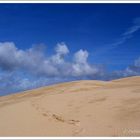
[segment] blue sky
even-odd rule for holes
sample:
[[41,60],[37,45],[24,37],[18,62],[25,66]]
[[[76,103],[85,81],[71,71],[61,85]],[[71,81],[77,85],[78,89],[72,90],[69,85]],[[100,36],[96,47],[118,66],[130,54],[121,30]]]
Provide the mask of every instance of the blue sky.
[[139,42],[140,34],[140,4],[0,4],[0,84],[0,95],[3,95],[15,92],[38,87],[59,82],[83,79],[95,79],[108,80],[127,76],[140,75],[140,40]]

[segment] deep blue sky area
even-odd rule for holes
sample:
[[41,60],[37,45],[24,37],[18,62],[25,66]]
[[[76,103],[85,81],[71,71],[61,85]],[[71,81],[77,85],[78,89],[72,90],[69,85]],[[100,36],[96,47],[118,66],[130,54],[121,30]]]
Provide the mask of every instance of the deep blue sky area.
[[94,51],[101,49],[106,45],[112,43],[122,36],[120,35],[124,32],[130,27],[132,26],[133,19],[140,16],[140,4],[0,4],[0,42],[11,41],[15,43],[18,48],[23,49],[29,48],[32,44],[45,43],[48,47],[48,51],[52,52],[52,47],[58,42],[64,41],[69,47],[72,52],[76,51],[81,48],[87,50],[91,53],[92,57],[89,57],[89,60],[94,63],[108,63],[110,60],[115,63],[109,66],[110,69],[119,69],[123,68],[130,63],[139,56],[140,48],[140,40],[139,42],[140,33],[138,32],[130,39],[116,49],[100,54],[94,54]]
[[[135,60],[139,59],[140,53],[140,13],[140,4],[48,4],[0,4],[0,43],[9,42],[13,42],[18,50],[26,50],[32,47],[33,44],[45,44],[47,47],[46,52],[46,56],[51,56],[54,52],[54,48],[58,42],[64,42],[68,47],[70,52],[68,57],[66,59],[72,60],[72,55],[80,49],[85,50],[89,53],[88,63],[95,65],[103,65],[108,72],[124,70],[129,66],[134,64]],[[124,33],[129,32],[128,35]]]

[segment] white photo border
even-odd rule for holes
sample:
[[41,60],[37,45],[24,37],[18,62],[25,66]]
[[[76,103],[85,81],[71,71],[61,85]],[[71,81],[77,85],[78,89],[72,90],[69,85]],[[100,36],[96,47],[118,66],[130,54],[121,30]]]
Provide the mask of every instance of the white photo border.
[[[132,4],[140,4],[140,0],[117,0],[119,1],[115,0],[87,0],[88,1],[84,0],[39,0],[41,1],[37,0],[23,0],[25,1],[19,0],[0,0],[0,4],[2,3],[6,4],[10,4],[14,3],[18,4],[23,3],[27,4],[34,3],[39,3],[46,4],[44,3],[56,4],[54,3],[58,4],[60,3],[67,4],[71,4],[69,3],[76,4],[80,3],[89,4],[107,4],[105,3],[112,4],[121,4],[125,3]],[[133,139],[131,140],[137,139],[135,140],[140,140],[140,137],[0,137],[0,140],[2,139],[3,140],[47,140],[45,139],[52,140],[71,140],[75,139],[75,140],[79,139],[84,140],[89,140],[94,139],[98,140],[102,139],[109,140],[118,140],[118,139],[122,140],[126,139],[125,140],[129,139],[127,140]]]

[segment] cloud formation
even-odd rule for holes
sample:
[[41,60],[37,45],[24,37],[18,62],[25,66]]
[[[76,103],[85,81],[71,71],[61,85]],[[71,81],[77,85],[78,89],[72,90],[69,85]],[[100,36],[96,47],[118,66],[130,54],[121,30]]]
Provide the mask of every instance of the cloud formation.
[[48,57],[46,56],[49,56],[44,53],[44,46],[42,45],[37,45],[26,50],[22,50],[17,48],[15,44],[12,42],[5,42],[0,44],[0,95],[3,95],[9,93],[26,90],[60,82],[83,79],[92,79],[97,80],[95,79],[106,80],[110,80],[123,77],[138,75],[140,75],[140,58],[134,61],[134,63],[123,70],[110,72],[106,71],[102,65],[99,66],[91,64],[88,61],[89,54],[87,50],[83,50],[81,49],[74,53],[72,58],[73,59],[68,61],[66,58],[68,54],[69,56],[70,51],[65,43],[58,43],[55,48],[54,50],[54,54]]
[[89,65],[87,61],[88,55],[89,55],[87,51],[85,50],[80,50],[74,54],[74,63],[72,65],[72,75],[75,76],[89,75],[93,75],[98,73],[98,68],[94,66]]
[[[133,64],[127,67],[126,69],[117,71],[109,72],[101,65],[99,66],[88,63],[89,51],[81,49],[73,54],[71,54],[69,49],[67,45],[63,42],[57,43],[54,49],[54,53],[50,56],[45,54],[45,46],[41,44],[40,45],[36,45],[28,49],[24,50],[20,49],[12,42],[1,42],[0,45],[0,95],[3,95],[9,93],[35,88],[52,84],[59,82],[63,82],[72,80],[89,79],[110,80],[123,77],[140,75],[140,57],[136,60],[135,60]],[[102,49],[95,52],[96,55],[101,54],[105,52],[118,47],[129,39],[132,38],[134,33],[140,30],[140,17],[133,20],[133,25],[125,31],[117,41],[113,43],[107,45]],[[67,59],[69,54],[72,55],[72,60]]]
[[102,54],[110,50],[115,49],[117,48],[128,40],[132,38],[134,33],[140,30],[140,17],[138,17],[134,19],[132,23],[134,24],[123,33],[121,35],[119,39],[113,43],[108,44],[104,46],[105,47],[98,50],[93,54],[97,54],[96,55]]
[[135,60],[133,64],[130,65],[123,70],[114,71],[110,73],[104,73],[104,76],[106,77],[104,77],[106,80],[110,80],[120,78],[132,76],[140,76],[140,56],[139,58]]
[[74,54],[73,60],[74,61],[70,62],[65,61],[65,57],[69,52],[69,50],[65,43],[58,43],[56,46],[55,50],[55,54],[47,58],[40,47],[39,46],[25,50],[20,50],[16,47],[14,43],[10,42],[6,42],[4,43],[0,43],[0,66],[2,70],[10,71],[23,70],[27,71],[34,75],[41,76],[51,77],[58,76],[56,77],[70,76],[68,77],[74,76],[72,77],[79,76],[83,76],[97,73],[98,69],[94,67],[96,66],[92,66],[87,62],[88,56],[88,52],[83,50],[80,50]]
[[[82,50],[82,49],[78,51],[73,54],[73,59],[69,61],[65,59],[70,52],[66,44],[62,42],[57,44],[54,50],[55,52],[51,56],[47,57],[44,50],[44,46],[40,45],[35,46],[25,50],[18,49],[14,43],[12,42],[3,42],[5,43],[0,43],[0,81],[1,83],[5,83],[0,85],[1,92],[3,92],[7,93],[14,90],[14,92],[17,91],[46,85],[51,83],[55,83],[59,81],[67,81],[73,79],[79,79],[84,78],[90,76],[98,75],[100,70],[97,66],[89,64],[88,62],[88,58],[89,54],[87,50]],[[8,87],[8,89],[5,88]]]
[[136,18],[133,20],[133,26],[127,29],[127,31],[123,33],[123,36],[127,36],[131,35],[140,29],[140,17]]

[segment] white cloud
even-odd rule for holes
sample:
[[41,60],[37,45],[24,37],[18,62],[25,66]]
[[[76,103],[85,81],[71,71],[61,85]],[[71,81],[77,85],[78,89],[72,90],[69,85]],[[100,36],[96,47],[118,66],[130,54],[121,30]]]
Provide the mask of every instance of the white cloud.
[[7,69],[7,70],[16,68],[19,63],[19,57],[21,56],[22,52],[23,51],[17,51],[17,49],[14,44],[15,43],[8,42],[4,42],[6,43],[0,43],[0,64],[3,69]]
[[46,75],[53,76],[57,74],[57,69],[51,65],[49,61],[48,61],[44,55],[43,51],[40,50],[39,47],[31,48],[27,50],[20,50],[16,47],[14,43],[10,42],[6,42],[4,43],[0,43],[0,67],[4,70],[9,70],[7,71],[14,70],[18,70],[20,69],[25,70],[33,74],[40,75]]
[[93,75],[97,73],[98,71],[97,67],[89,65],[87,61],[88,55],[89,55],[87,51],[86,50],[82,50],[82,49],[80,50],[74,54],[74,63],[72,65],[72,70],[73,68],[72,75],[76,76],[89,75]]
[[124,70],[120,71],[106,72],[102,66],[96,66],[89,63],[88,60],[89,54],[87,50],[83,50],[81,49],[73,54],[73,59],[68,61],[66,58],[70,51],[65,43],[59,43],[57,44],[55,49],[55,53],[48,57],[46,57],[46,56],[40,45],[26,50],[22,50],[17,48],[13,42],[5,42],[0,44],[0,94],[9,93],[23,90],[30,89],[55,83],[59,82],[72,80],[79,79],[92,79],[109,80],[123,77],[136,75],[140,75],[140,57],[136,60],[135,60],[133,65],[129,66]]
[[87,59],[89,54],[88,53],[86,50],[81,50],[83,49],[80,50],[74,54],[74,60],[77,64],[78,63],[82,64],[87,63]]
[[64,56],[68,55],[69,51],[68,46],[64,43],[58,43],[55,49],[56,53],[49,57],[46,57],[40,46],[35,47],[25,50],[21,50],[17,48],[13,42],[6,42],[4,43],[0,43],[0,66],[2,70],[13,71],[23,70],[37,76],[56,77],[63,77],[84,76],[96,74],[98,70],[95,66],[91,65],[87,62],[88,55],[89,55],[87,51],[85,50],[80,50],[74,54],[73,61],[66,61]]
[[56,54],[51,57],[50,60],[53,62],[51,63],[58,64],[63,64],[64,63],[64,59],[65,55],[67,55],[69,52],[69,50],[65,43],[58,43],[55,49],[56,53]]
[[63,41],[62,43],[58,43],[56,46],[55,50],[57,54],[61,55],[65,55],[69,53],[69,50],[67,46]]
[[134,33],[140,30],[140,17],[136,18],[133,20],[133,25],[129,28],[123,33],[121,34],[120,38],[116,39],[118,40],[113,43],[108,44],[104,45],[105,46],[100,48],[102,49],[95,50],[97,51],[93,53],[97,55],[100,55],[109,51],[117,48],[121,46],[120,45],[124,44],[126,41],[132,38]]
[[127,29],[127,31],[123,33],[124,36],[128,36],[131,35],[140,29],[140,17],[136,18],[133,20],[133,26],[131,26],[131,27]]
[[55,53],[48,57],[44,54],[44,50],[42,50],[42,46],[38,46],[30,48],[26,50],[22,50],[17,48],[13,42],[3,42],[5,43],[0,43],[0,83],[4,83],[0,85],[0,94],[9,93],[23,90],[30,89],[58,82],[67,81],[71,79],[75,80],[76,79],[80,79],[84,78],[88,76],[95,77],[100,73],[100,69],[96,66],[89,64],[87,60],[89,55],[87,51],[82,49],[78,51],[73,55],[73,59],[68,61],[64,58],[69,54],[69,49],[65,43],[59,43],[57,44],[55,49]]

